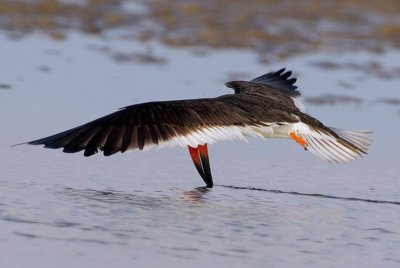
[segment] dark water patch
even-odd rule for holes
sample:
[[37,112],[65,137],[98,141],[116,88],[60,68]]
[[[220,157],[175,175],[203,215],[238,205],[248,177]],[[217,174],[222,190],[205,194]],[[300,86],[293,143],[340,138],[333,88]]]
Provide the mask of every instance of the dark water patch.
[[309,238],[300,238],[295,240],[299,241],[312,242],[317,244],[321,244],[325,242],[323,241],[317,240]]
[[359,104],[363,102],[362,98],[352,96],[344,95],[340,95],[324,94],[324,95],[313,97],[307,97],[305,98],[305,102],[306,102],[313,105],[338,105],[336,104],[342,105],[347,104],[345,105],[352,104]]
[[128,244],[126,242],[114,241],[103,239],[88,238],[76,237],[69,237],[51,236],[42,235],[40,236],[31,234],[24,232],[14,232],[15,235],[21,236],[27,238],[39,238],[51,241],[62,241],[66,242],[82,244],[83,243],[92,244],[105,245],[103,246],[120,245],[124,246]]
[[384,258],[384,260],[389,261],[395,262],[396,263],[400,263],[400,259],[386,258]]
[[62,51],[58,49],[44,49],[43,52],[45,55],[52,56],[60,56],[62,53]]
[[162,252],[165,253],[178,259],[186,260],[187,261],[192,260],[195,258],[188,256],[187,256],[180,254],[171,254],[167,252]]
[[286,194],[304,196],[314,197],[318,198],[335,199],[347,201],[352,201],[363,202],[372,203],[383,204],[400,205],[400,201],[392,201],[380,200],[368,199],[352,197],[344,197],[328,195],[320,194],[315,194],[303,193],[292,191],[285,191],[273,189],[266,189],[251,187],[230,186],[228,185],[214,185],[216,186],[234,189],[243,190],[249,190],[260,191],[279,194]]
[[101,45],[93,44],[89,44],[87,47],[88,50],[100,52],[111,52],[113,48],[108,45]]
[[381,103],[393,106],[400,106],[400,99],[398,98],[381,98],[376,101],[377,103]]
[[34,224],[56,227],[63,228],[74,228],[80,226],[80,224],[71,222],[63,221],[64,220],[48,221],[46,222],[37,220],[29,219],[25,219],[12,216],[2,216],[4,217],[0,217],[0,220],[2,220],[14,223]]
[[299,253],[308,254],[320,254],[318,253],[313,251],[300,249],[301,250],[298,250]]
[[122,242],[109,241],[96,239],[89,239],[77,238],[73,238],[71,239],[67,239],[67,241],[71,242],[75,242],[82,243],[80,242],[92,244],[105,245],[126,245],[126,243]]
[[14,232],[15,235],[20,236],[27,238],[35,238],[39,237],[37,235],[23,232]]
[[0,90],[7,90],[11,89],[11,85],[7,84],[0,83]]
[[[348,70],[350,73],[355,71],[367,76],[373,76],[382,79],[396,79],[400,77],[400,67],[385,67],[385,64],[382,62],[374,60],[369,61],[360,63],[361,62],[349,62],[339,63],[334,59],[330,60],[326,60],[314,61],[310,64],[315,67],[327,70],[335,71],[340,69],[343,70]],[[343,83],[343,87],[347,87],[347,82],[340,82]]]
[[51,70],[52,69],[48,66],[39,66],[38,65],[37,70],[44,73],[49,73]]
[[347,244],[347,245],[357,247],[362,248],[365,246],[357,243],[351,242],[350,242],[348,243]]
[[232,257],[232,254],[226,253],[228,252],[216,251],[210,251],[209,253],[213,255],[224,257]]
[[309,238],[299,238],[295,240],[299,241],[311,241],[311,239]]
[[102,53],[105,53],[111,57],[115,61],[119,63],[127,63],[146,64],[150,64],[163,65],[169,62],[168,60],[160,55],[156,55],[156,52],[152,49],[148,48],[145,52],[130,52],[116,51],[112,49],[112,47],[105,45],[90,44],[86,47],[90,50],[95,51]]
[[316,67],[327,70],[336,70],[341,68],[343,67],[339,64],[332,61],[322,60],[319,61],[315,61],[310,64]]
[[92,225],[94,226],[83,226],[79,228],[80,230],[85,231],[96,231],[105,232],[109,232],[111,231],[108,227],[96,225]]
[[345,81],[340,80],[336,82],[338,83],[337,84],[341,87],[348,90],[350,89],[354,89],[355,86],[352,84]]
[[56,221],[50,224],[56,227],[66,228],[77,227],[80,225],[80,224],[72,222],[62,221],[63,220],[59,221]]
[[395,232],[393,232],[384,228],[371,228],[369,229],[364,229],[367,231],[374,231],[384,234],[398,234]]
[[363,239],[370,241],[375,241],[380,240],[376,237],[370,236],[366,237]]
[[2,220],[11,222],[15,223],[19,223],[34,224],[42,224],[42,222],[31,220],[24,219],[10,216],[4,216],[0,218]]
[[262,233],[256,232],[253,234],[257,237],[262,237],[263,238],[270,237],[270,235],[265,233]]
[[142,64],[156,64],[160,65],[165,64],[169,61],[167,59],[159,56],[154,55],[154,53],[150,51],[149,52],[143,53],[139,53],[135,52],[131,53],[117,52],[112,53],[112,58],[117,62],[121,63],[125,63],[132,62]]
[[228,251],[236,253],[245,254],[251,253],[252,252],[246,249],[240,248],[230,248],[232,249],[228,249]]
[[66,242],[82,244],[82,243],[95,244],[107,246],[116,245],[121,245],[123,246],[128,245],[124,242],[121,242],[105,240],[100,239],[82,238],[67,238],[48,236],[38,236],[35,238],[39,238],[51,241],[62,241]]
[[178,251],[183,251],[196,252],[200,252],[201,250],[197,248],[189,247],[172,247],[171,250]]

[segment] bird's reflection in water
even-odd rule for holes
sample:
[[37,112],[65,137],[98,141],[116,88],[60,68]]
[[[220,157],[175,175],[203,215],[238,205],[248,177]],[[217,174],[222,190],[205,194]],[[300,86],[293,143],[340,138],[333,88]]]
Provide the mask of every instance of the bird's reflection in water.
[[100,190],[94,189],[77,189],[73,188],[65,187],[63,193],[69,197],[73,198],[76,202],[81,203],[84,198],[88,205],[93,204],[102,204],[116,205],[120,204],[136,206],[137,207],[139,206],[145,208],[156,208],[164,205],[169,203],[168,199],[170,199],[168,195],[156,196],[142,195],[138,194],[142,191],[134,191],[133,193],[127,192],[111,189]]
[[199,203],[203,202],[207,193],[211,192],[210,188],[202,187],[197,187],[191,191],[187,191],[183,192],[183,200],[186,201],[195,203]]
[[112,189],[96,190],[98,189],[79,189],[67,187],[64,187],[62,194],[72,198],[76,203],[84,204],[81,199],[85,199],[87,205],[100,204],[108,204],[113,205],[122,204],[145,208],[149,209],[154,208],[159,208],[165,206],[169,206],[176,202],[201,203],[204,201],[206,194],[210,192],[210,189],[203,187],[198,187],[190,191],[186,191],[177,188],[169,189],[165,192],[149,192],[138,190],[133,190],[132,192],[128,192]]

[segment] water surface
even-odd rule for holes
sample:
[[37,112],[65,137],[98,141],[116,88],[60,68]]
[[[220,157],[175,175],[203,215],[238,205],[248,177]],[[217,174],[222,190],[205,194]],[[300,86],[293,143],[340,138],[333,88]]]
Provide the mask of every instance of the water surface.
[[[202,56],[192,50],[166,47],[155,41],[145,44],[110,38],[104,39],[75,32],[62,42],[46,38],[40,33],[33,33],[21,39],[12,39],[0,34],[2,56],[0,83],[8,86],[0,89],[0,188],[0,267],[156,267],[179,267],[185,265],[192,267],[269,267],[399,267],[400,217],[400,179],[398,134],[400,130],[399,81],[400,53],[392,48],[377,54],[368,52],[346,53],[325,52],[306,54],[270,64],[259,62],[259,55],[240,49],[209,51]],[[365,159],[346,165],[327,165],[289,140],[252,140],[248,143],[226,142],[210,146],[210,158],[216,187],[206,191],[196,188],[203,185],[184,147],[119,154],[110,157],[96,156],[85,158],[80,154],[64,154],[59,150],[48,150],[32,146],[9,147],[13,144],[38,138],[67,129],[114,111],[129,104],[153,100],[211,97],[231,92],[222,85],[232,76],[247,79],[284,66],[294,70],[310,112],[328,125],[345,128],[373,130],[374,144]],[[120,61],[111,56],[118,52],[122,55],[136,55],[132,61]],[[140,61],[140,54],[163,60]],[[292,192],[317,195],[300,195]]]

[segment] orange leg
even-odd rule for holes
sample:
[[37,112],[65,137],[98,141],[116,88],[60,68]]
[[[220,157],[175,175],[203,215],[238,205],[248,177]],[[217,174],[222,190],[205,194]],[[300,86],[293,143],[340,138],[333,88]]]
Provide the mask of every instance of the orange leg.
[[289,136],[299,144],[306,150],[308,149],[306,147],[307,143],[304,139],[299,136],[297,136],[294,132],[290,132],[289,135]]
[[188,145],[189,152],[193,161],[194,164],[197,170],[203,179],[207,186],[209,188],[213,187],[213,182],[212,178],[210,165],[208,155],[208,151],[207,144],[203,145],[200,145],[196,148],[192,147]]
[[205,181],[205,175],[203,170],[199,152],[198,147],[195,148],[188,145],[189,152],[191,156],[193,162],[198,172]]

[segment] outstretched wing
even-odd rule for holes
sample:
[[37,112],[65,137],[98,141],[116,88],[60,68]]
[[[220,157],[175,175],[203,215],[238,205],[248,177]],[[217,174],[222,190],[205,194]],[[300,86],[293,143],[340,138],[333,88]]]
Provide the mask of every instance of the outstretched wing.
[[294,97],[299,96],[300,96],[300,92],[296,90],[297,86],[294,85],[297,80],[295,77],[291,78],[289,77],[293,74],[290,70],[285,72],[285,68],[283,68],[275,72],[271,72],[264,75],[258,77],[250,81],[252,83],[273,88]]
[[33,145],[43,145],[47,148],[64,148],[63,152],[72,153],[84,150],[84,156],[90,156],[102,150],[106,156],[119,152],[135,149],[142,149],[157,145],[179,145],[183,146],[190,145],[195,147],[199,144],[210,143],[220,140],[245,139],[244,132],[247,126],[258,125],[251,115],[242,110],[215,99],[198,99],[196,100],[186,100],[144,103],[125,107],[118,111],[83,125],[48,137],[28,142]]

